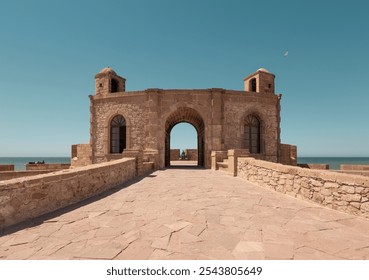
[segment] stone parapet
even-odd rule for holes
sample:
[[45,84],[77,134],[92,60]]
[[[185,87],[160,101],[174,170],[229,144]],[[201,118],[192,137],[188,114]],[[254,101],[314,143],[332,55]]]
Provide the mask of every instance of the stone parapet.
[[144,171],[143,156],[143,151],[141,150],[125,149],[122,154],[123,158],[133,158],[135,159],[136,175],[137,176],[142,175],[146,172]]
[[309,200],[327,207],[349,213],[363,216],[369,218],[369,178],[364,176],[344,174],[335,172],[302,168],[290,166],[247,158],[238,158],[238,164],[237,168],[238,176],[252,182],[264,187],[302,199]]
[[71,168],[86,166],[92,164],[92,152],[91,145],[89,144],[77,144],[71,146]]
[[325,170],[329,170],[329,164],[310,164],[300,163],[302,164],[297,164],[298,167],[312,169]]
[[247,149],[230,149],[232,150],[228,150],[228,171],[231,175],[236,176],[237,176],[238,170],[237,172],[238,158],[241,157],[246,157],[250,155],[249,150]]
[[0,171],[14,171],[14,165],[12,164],[0,164]]
[[369,165],[358,165],[360,164],[355,165],[345,164],[341,164],[340,166],[340,170],[347,170],[364,171],[369,171]]
[[198,159],[198,150],[196,149],[186,149],[185,152],[187,160],[193,161],[197,161]]
[[283,164],[288,165],[296,166],[297,164],[297,146],[293,145],[285,144],[280,144],[279,149],[279,158],[278,162]]
[[0,181],[7,180],[15,179],[16,178],[27,177],[36,175],[49,173],[54,171],[56,170],[35,170],[33,171],[0,171]]
[[65,169],[69,169],[71,165],[71,164],[58,163],[55,163],[51,164],[26,164],[26,170],[29,171],[35,171],[48,170],[53,171]]
[[173,161],[179,160],[180,156],[180,149],[170,149],[170,160]]
[[211,154],[211,169],[215,170],[219,170],[217,162],[222,162],[224,160],[228,158],[227,151],[212,151]]
[[135,159],[122,159],[120,160],[97,164],[40,175],[4,181],[0,181],[0,229],[25,221],[75,203],[98,194],[113,187],[117,186],[135,177],[136,172],[135,163]]

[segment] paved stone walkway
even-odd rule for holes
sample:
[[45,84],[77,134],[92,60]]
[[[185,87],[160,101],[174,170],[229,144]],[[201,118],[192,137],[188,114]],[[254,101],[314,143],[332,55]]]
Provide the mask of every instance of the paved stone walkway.
[[369,220],[323,208],[317,205],[302,201],[256,186],[241,179],[231,177],[223,173],[209,170],[183,168],[157,171],[137,182],[126,186],[109,195],[88,203],[81,203],[66,212],[60,211],[53,215],[42,219],[40,224],[31,226],[0,237],[0,259],[369,259]]

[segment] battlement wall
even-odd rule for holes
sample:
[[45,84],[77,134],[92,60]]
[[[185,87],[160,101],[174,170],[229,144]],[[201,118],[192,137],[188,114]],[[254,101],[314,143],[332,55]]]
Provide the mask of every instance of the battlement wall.
[[301,199],[309,200],[330,208],[362,216],[369,218],[369,178],[367,177],[320,170],[314,170],[268,162],[245,157],[243,158],[239,157],[237,161],[237,172],[238,176],[261,186]]
[[73,169],[64,170],[40,175],[3,181],[0,182],[0,229],[22,222],[67,206],[98,194],[113,187],[117,186],[135,177],[136,175],[136,160],[132,158],[125,158],[119,160],[86,166]]

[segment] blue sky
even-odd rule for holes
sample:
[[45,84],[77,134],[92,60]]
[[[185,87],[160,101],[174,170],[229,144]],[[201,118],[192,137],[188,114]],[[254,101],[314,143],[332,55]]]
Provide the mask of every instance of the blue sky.
[[[262,66],[276,75],[276,92],[282,93],[281,138],[283,143],[297,144],[299,156],[369,156],[369,109],[369,19],[367,15],[369,1],[255,1],[237,0],[212,1],[190,0],[144,1],[138,0],[76,1],[1,1],[0,22],[0,156],[70,156],[70,144],[89,143],[89,95],[94,93],[94,75],[108,65],[127,80],[126,91],[150,88],[209,88],[216,87],[239,90],[243,90],[243,78]],[[172,136],[174,147],[195,146],[193,128],[182,128]],[[180,143],[178,139],[187,139],[186,143]],[[287,58],[282,54],[289,52]]]

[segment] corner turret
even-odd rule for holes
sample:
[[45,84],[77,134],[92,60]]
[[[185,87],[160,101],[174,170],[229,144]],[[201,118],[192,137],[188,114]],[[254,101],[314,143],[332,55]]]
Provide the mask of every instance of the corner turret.
[[124,92],[125,90],[125,83],[126,79],[122,77],[118,76],[114,70],[108,67],[107,67],[103,69],[96,75],[95,76],[95,94],[98,95],[107,95],[110,93],[120,92]]
[[271,73],[267,70],[263,68],[260,68],[254,73],[248,76],[244,79],[244,89],[245,91],[262,93],[275,93],[275,84],[274,86],[275,75]]

